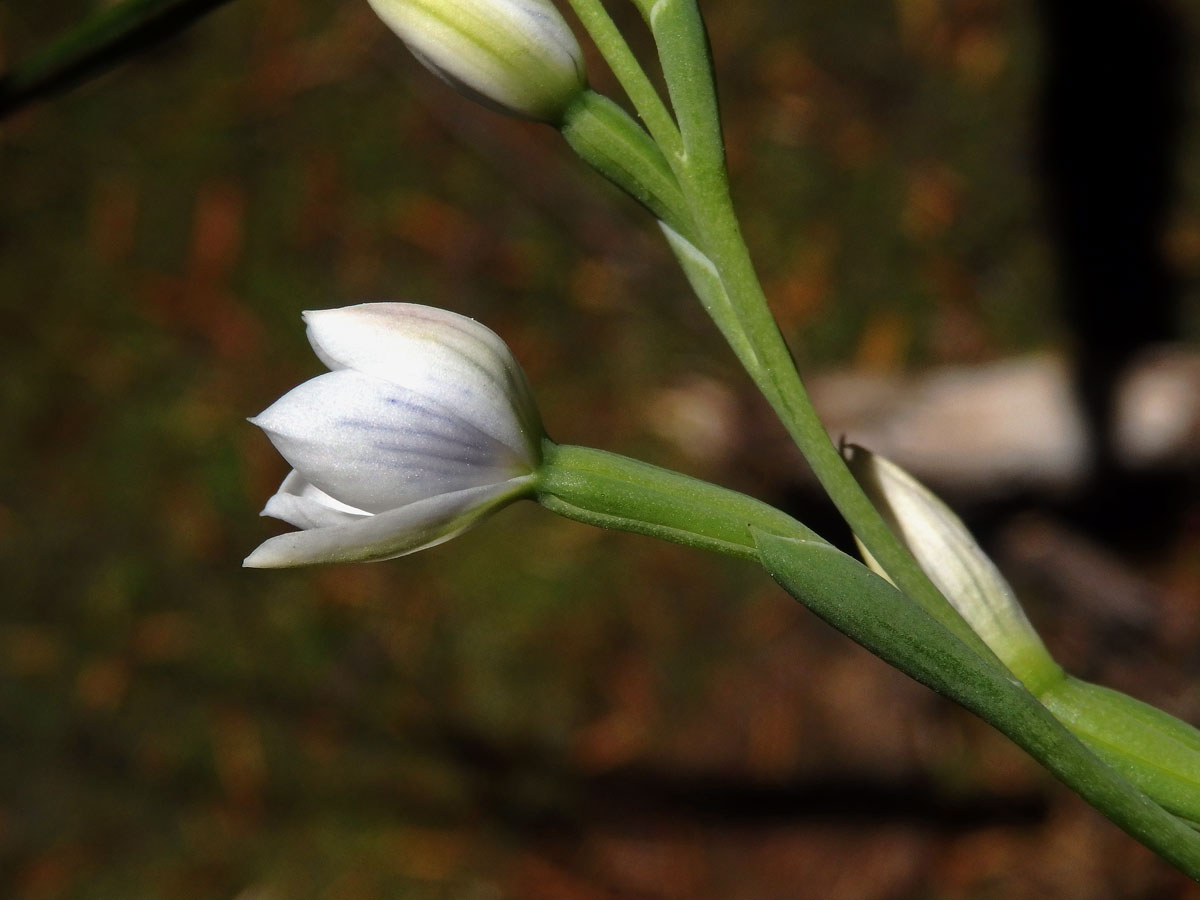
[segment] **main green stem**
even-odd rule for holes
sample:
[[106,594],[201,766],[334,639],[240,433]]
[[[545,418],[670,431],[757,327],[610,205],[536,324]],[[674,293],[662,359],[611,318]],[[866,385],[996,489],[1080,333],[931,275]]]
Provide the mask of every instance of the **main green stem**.
[[682,158],[667,157],[675,169],[694,225],[698,249],[713,261],[755,360],[746,368],[777,414],[843,517],[900,590],[986,659],[1001,665],[992,652],[936,588],[887,525],[858,484],[819,419],[769,307],[738,224],[729,189],[714,80],[706,32],[695,0],[635,0],[653,33],[686,151]]
[[851,528],[904,594],[910,597],[960,639],[989,659],[994,655],[929,580],[874,507],[846,465],[819,418],[769,308],[739,228],[722,170],[691,173],[682,183],[702,249],[713,262],[738,313],[749,344],[755,349],[760,364],[749,372],[814,471],[821,484]]

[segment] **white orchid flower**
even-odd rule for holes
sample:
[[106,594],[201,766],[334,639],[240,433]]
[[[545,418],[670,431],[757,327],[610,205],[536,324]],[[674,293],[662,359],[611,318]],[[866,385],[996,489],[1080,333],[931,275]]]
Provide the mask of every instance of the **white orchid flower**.
[[247,567],[268,568],[332,562],[384,560],[407,554],[451,539],[499,507],[532,492],[541,460],[542,425],[526,379],[503,340],[473,319],[438,309],[408,303],[370,303],[340,309],[304,312],[310,344],[331,371],[299,385],[253,419],[293,468],[261,514],[284,520],[302,530],[268,539],[243,562]]
[[[1024,612],[1008,582],[972,536],[963,522],[945,503],[898,465],[861,447],[850,445],[843,450],[848,466],[888,524],[941,593],[1004,664],[1027,685],[1057,677],[1058,668]],[[859,547],[867,564],[880,575],[888,576],[860,542]]]
[[587,86],[582,52],[571,28],[550,0],[369,0],[375,12],[401,38],[422,64],[461,92],[503,113],[556,124],[571,101]]

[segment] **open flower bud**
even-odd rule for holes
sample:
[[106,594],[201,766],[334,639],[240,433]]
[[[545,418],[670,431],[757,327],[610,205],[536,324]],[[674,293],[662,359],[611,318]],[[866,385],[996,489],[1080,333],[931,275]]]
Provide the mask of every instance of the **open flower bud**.
[[570,27],[550,0],[370,0],[373,9],[426,67],[465,94],[503,113],[556,124],[572,100],[587,86],[582,52]]
[[302,529],[267,540],[243,562],[248,567],[281,567],[330,562],[383,560],[403,555],[449,540],[500,507],[532,491],[541,459],[542,426],[525,377],[501,338],[472,319],[443,310],[407,303],[375,303],[304,313],[310,344],[331,371],[297,386],[252,420],[294,468],[262,512]]
[[[996,655],[1015,675],[1033,689],[1047,681],[1057,681],[1060,671],[1027,618],[1009,584],[973,538],[963,522],[942,501],[899,466],[860,447],[851,445],[845,448],[847,464],[872,502],[936,587]],[[860,550],[869,566],[879,574],[888,576],[860,543]]]

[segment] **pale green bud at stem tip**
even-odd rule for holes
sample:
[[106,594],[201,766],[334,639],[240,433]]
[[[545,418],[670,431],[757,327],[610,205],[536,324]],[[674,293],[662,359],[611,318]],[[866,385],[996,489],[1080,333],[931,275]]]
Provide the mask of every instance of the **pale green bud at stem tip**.
[[514,499],[532,494],[541,464],[543,428],[524,375],[501,338],[474,320],[443,310],[407,303],[370,303],[345,308],[304,313],[311,345],[330,371],[296,387],[250,421],[262,429],[293,469],[262,512],[301,529],[269,539],[244,560],[247,567],[271,568],[323,563],[390,559],[447,541]]
[[[899,466],[860,447],[849,445],[843,450],[848,465],[868,497],[937,588],[992,651],[1035,694],[1064,677],[1016,600],[1014,592],[989,557],[984,553],[961,520],[942,501]],[[886,574],[860,543],[860,550],[870,567],[886,578]]]
[[582,51],[569,25],[550,0],[369,0],[375,12],[401,38],[421,63],[464,94],[500,112],[557,125],[570,102],[587,87]]

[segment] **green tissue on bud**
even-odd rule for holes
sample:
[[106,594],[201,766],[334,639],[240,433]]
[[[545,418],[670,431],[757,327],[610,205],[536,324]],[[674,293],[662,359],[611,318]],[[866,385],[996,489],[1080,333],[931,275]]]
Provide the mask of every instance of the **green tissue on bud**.
[[[870,499],[937,588],[1010,671],[1035,692],[1062,679],[1061,672],[1030,623],[1006,580],[973,538],[964,524],[942,501],[899,466],[858,446],[848,446],[844,451],[848,465]],[[887,576],[860,543],[865,562],[878,573]]]
[[1120,692],[1068,677],[1039,696],[1044,705],[1095,753],[1166,809],[1200,826],[1200,731],[1183,721]]
[[572,100],[587,87],[582,52],[569,25],[550,0],[368,0],[377,14],[406,44],[419,61],[458,90],[489,107],[511,115],[556,124]]

